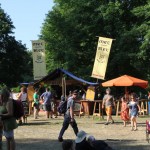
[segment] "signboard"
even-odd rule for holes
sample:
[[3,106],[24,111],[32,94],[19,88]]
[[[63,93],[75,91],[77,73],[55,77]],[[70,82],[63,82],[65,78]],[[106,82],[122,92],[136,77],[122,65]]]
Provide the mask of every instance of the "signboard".
[[95,95],[95,87],[93,86],[89,86],[86,93],[86,100],[94,101]]
[[100,79],[104,79],[105,77],[106,70],[109,56],[110,52],[111,45],[112,43],[112,39],[109,38],[99,37],[97,49],[95,60],[93,69],[92,73],[92,77]]
[[45,76],[46,76],[46,70],[45,55],[45,42],[42,40],[34,40],[33,42],[32,40],[32,44],[33,58],[33,66],[34,80],[38,80]]

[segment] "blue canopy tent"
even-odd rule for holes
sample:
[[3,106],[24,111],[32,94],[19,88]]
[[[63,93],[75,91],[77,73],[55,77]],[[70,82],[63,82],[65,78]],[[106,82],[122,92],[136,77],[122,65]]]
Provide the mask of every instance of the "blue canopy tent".
[[[34,84],[35,86],[40,84],[41,83],[46,83],[50,85],[61,85],[62,87],[62,94],[66,95],[66,86],[69,85],[76,85],[91,86],[99,86],[99,83],[91,82],[85,80],[76,76],[70,72],[60,68],[57,69],[47,75],[36,82]],[[66,77],[63,76],[66,75],[68,77],[66,81]]]
[[100,83],[90,82],[89,82],[85,80],[74,75],[68,71],[67,71],[63,69],[59,68],[55,70],[47,75],[36,82],[35,81],[34,85],[41,83],[41,82],[45,82],[45,83],[49,81],[51,81],[62,76],[64,74],[68,76],[76,81],[77,81],[85,85],[89,85],[98,86],[99,84]]

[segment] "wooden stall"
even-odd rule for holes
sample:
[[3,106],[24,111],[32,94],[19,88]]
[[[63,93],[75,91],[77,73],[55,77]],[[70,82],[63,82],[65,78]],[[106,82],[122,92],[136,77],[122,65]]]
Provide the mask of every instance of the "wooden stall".
[[[92,87],[99,86],[99,84],[97,83],[89,82],[83,79],[79,78],[71,73],[63,69],[59,69],[61,68],[57,69],[52,72],[35,83],[34,84],[35,87],[37,87],[42,83],[46,84],[51,86],[54,91],[56,92],[55,94],[57,95],[56,100],[57,100],[56,107],[57,107],[60,101],[61,94],[62,95],[64,95],[66,99],[69,92],[69,91],[77,89],[79,90],[83,89],[87,89],[88,86]],[[77,114],[79,114],[81,108],[83,112],[86,112],[88,111],[88,114],[93,114],[91,113],[93,110],[93,105],[92,103],[87,105],[88,107],[88,109],[87,108],[85,102],[83,106],[83,101],[81,101],[81,97],[80,96],[76,102],[75,109],[76,109],[75,112]],[[90,96],[91,96],[91,94],[87,94]],[[88,101],[92,98],[86,100],[88,100]],[[84,114],[86,113],[82,113]]]

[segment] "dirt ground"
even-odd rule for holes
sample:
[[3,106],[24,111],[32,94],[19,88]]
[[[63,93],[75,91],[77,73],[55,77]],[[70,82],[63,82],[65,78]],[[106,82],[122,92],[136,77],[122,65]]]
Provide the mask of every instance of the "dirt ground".
[[[127,125],[127,127],[123,127],[122,120],[121,122],[120,117],[113,116],[115,123],[113,124],[108,125],[104,125],[106,116],[104,120],[99,120],[99,118],[94,118],[94,121],[92,116],[89,117],[91,118],[85,117],[81,117],[80,119],[77,115],[76,119],[78,126],[79,130],[83,130],[87,132],[88,134],[92,135],[97,139],[103,140],[116,150],[150,150],[150,143],[147,142],[145,136],[146,138],[145,128],[146,130],[145,123],[146,120],[150,120],[150,116],[142,116],[137,118],[138,124],[138,130],[136,131],[131,131],[130,128],[130,124]],[[28,123],[18,127],[15,131],[16,146],[16,150],[61,150],[61,143],[57,141],[58,135],[62,125],[63,119],[63,117],[59,116],[58,118],[50,119],[45,119],[44,113],[40,113],[40,115],[39,119],[35,120],[34,121],[33,116],[28,117]],[[65,133],[63,138],[66,139],[70,139],[74,140],[75,136],[73,131],[71,127],[69,127],[67,131]],[[6,141],[4,137],[3,138],[3,150],[6,150]]]

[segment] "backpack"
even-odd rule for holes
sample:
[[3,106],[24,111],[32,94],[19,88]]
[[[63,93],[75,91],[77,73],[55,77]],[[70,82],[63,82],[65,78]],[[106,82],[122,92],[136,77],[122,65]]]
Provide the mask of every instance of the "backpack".
[[65,100],[66,101],[61,101],[57,109],[57,111],[61,114],[65,114],[65,113],[67,110],[67,101]]
[[20,117],[24,116],[24,110],[22,102],[19,100],[13,100],[13,107],[14,113],[14,117],[17,119],[22,118]]

